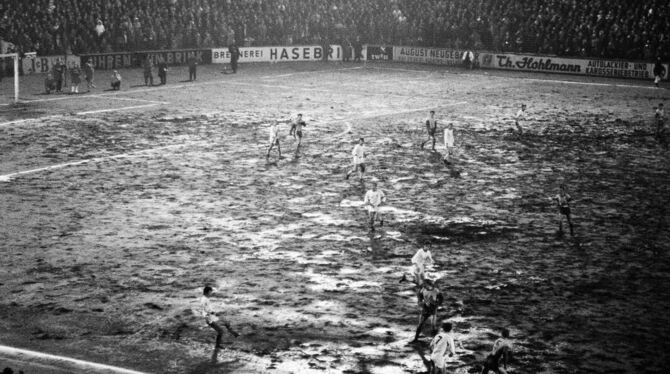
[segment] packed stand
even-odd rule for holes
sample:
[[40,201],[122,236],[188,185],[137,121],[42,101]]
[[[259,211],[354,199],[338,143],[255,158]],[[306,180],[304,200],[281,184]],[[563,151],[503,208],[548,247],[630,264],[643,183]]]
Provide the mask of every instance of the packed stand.
[[670,51],[670,7],[662,0],[639,2],[623,0],[597,0],[585,2],[574,0],[393,0],[339,0],[335,1],[305,0],[245,1],[227,0],[11,0],[0,3],[0,38],[11,41],[25,51],[35,51],[43,55],[62,54],[68,45],[71,53],[218,47],[228,45],[233,37],[240,44],[265,45],[319,43],[343,43],[360,35],[362,42],[373,43],[416,45],[575,56],[639,59],[651,59],[658,54],[668,59]]

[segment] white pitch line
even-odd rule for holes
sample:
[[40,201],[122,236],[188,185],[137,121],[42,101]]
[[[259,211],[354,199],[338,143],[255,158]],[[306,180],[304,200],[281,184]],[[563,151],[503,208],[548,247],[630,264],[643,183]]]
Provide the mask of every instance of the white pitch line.
[[113,108],[97,110],[80,112],[76,113],[76,115],[84,115],[100,113],[111,112],[127,110],[137,109],[155,106],[161,104],[157,103],[153,103],[149,104],[145,104],[143,105],[132,106],[117,108]]
[[[122,97],[110,97],[111,99],[115,100],[136,101],[141,102],[145,102],[166,105],[164,104],[169,104],[169,102],[160,101],[143,99],[134,98]],[[108,97],[103,94],[98,94],[96,95],[88,95],[86,96],[98,98],[103,98],[103,99]]]
[[[564,84],[568,84],[592,86],[617,87],[618,88],[633,88],[658,90],[658,88],[654,86],[648,85],[643,86],[639,85],[612,83],[590,82],[585,82],[566,80],[519,77],[511,77],[495,75],[490,75],[487,77],[493,77],[508,80],[520,80],[541,82],[546,83],[546,82]],[[391,70],[428,73],[430,74],[438,71],[412,69],[390,68],[379,67],[367,67],[371,69],[384,70]],[[483,77],[483,75],[466,73],[456,73],[457,75],[475,77]],[[494,72],[503,72],[503,70],[494,70]],[[596,76],[584,76],[591,78],[596,78]],[[534,72],[538,74],[543,74],[540,72]],[[605,79],[608,77],[601,77]],[[449,72],[448,70],[443,72]],[[520,73],[522,71],[516,71]]]
[[23,175],[32,174],[44,171],[59,169],[89,163],[94,163],[102,161],[120,158],[132,157],[144,154],[166,149],[183,147],[194,144],[203,143],[201,142],[190,142],[192,143],[180,144],[176,144],[141,150],[127,153],[108,156],[99,157],[53,165],[34,169],[16,172],[8,174],[0,175],[0,182],[8,182],[12,179]]
[[266,79],[286,77],[304,74],[317,73],[325,73],[341,71],[353,70],[362,69],[362,65],[357,67],[346,68],[336,69],[323,70],[307,71],[298,72],[276,75],[270,75],[259,77],[262,79]]
[[68,357],[55,355],[39,352],[0,345],[0,353],[25,362],[29,364],[31,362],[26,360],[28,358],[34,360],[47,360],[65,363],[73,365],[86,373],[91,373],[95,371],[100,371],[106,373],[131,374],[148,374],[143,372],[123,368],[76,359]]

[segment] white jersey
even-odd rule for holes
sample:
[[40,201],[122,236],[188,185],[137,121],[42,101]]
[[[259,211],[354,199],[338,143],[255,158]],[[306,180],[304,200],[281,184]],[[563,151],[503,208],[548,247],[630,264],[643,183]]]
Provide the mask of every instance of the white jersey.
[[515,120],[518,122],[520,122],[526,119],[526,112],[522,109],[520,109],[517,113],[515,117]]
[[364,204],[368,205],[372,205],[373,207],[377,207],[382,204],[381,203],[385,201],[386,198],[384,192],[379,189],[375,191],[371,190],[367,191],[364,198]]
[[441,332],[434,337],[430,344],[431,350],[431,359],[436,367],[444,369],[448,354],[455,355],[455,345],[453,335],[451,332],[447,333]]
[[365,157],[366,153],[365,146],[360,144],[358,144],[352,149],[353,161],[354,165],[363,164],[365,161]]
[[453,129],[446,128],[444,131],[444,139],[445,147],[454,147],[454,136]]
[[279,125],[277,124],[272,124],[269,129],[269,137],[270,143],[274,143],[274,141],[278,139],[279,135]]
[[218,319],[216,315],[215,314],[210,302],[209,298],[203,295],[200,300],[200,313],[205,319],[205,320],[208,324],[214,322],[218,321]]
[[411,261],[413,265],[414,264],[422,269],[427,265],[432,265],[434,262],[432,258],[431,252],[429,250],[419,249],[413,257]]

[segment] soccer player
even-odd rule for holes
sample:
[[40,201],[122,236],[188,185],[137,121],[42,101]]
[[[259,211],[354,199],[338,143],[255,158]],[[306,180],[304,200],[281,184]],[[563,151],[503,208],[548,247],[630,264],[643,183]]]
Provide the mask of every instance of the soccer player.
[[561,184],[559,193],[551,199],[556,201],[559,209],[559,235],[563,235],[562,216],[565,216],[569,226],[571,236],[574,236],[573,225],[571,221],[571,213],[569,203],[571,196],[567,193],[567,189],[565,184]]
[[429,266],[435,263],[434,262],[431,252],[424,246],[419,248],[411,260],[412,266],[412,275],[414,276],[414,280],[417,286],[421,286],[424,282],[425,278],[425,272],[426,266]]
[[71,93],[79,93],[79,86],[81,82],[81,70],[79,66],[75,63],[73,62],[71,65],[70,71],[71,89]]
[[662,136],[664,129],[664,108],[663,103],[660,103],[657,108],[655,112],[656,128],[656,137],[660,140]]
[[432,150],[435,151],[435,146],[436,140],[435,135],[437,127],[437,122],[435,118],[434,119],[435,111],[430,111],[430,114],[428,120],[427,118],[425,123],[429,137],[426,141],[422,142],[420,148],[423,149],[425,144],[430,141],[432,140]]
[[160,85],[165,85],[167,80],[167,73],[168,69],[166,61],[161,57],[157,65],[158,70],[158,74],[160,81]]
[[418,303],[421,308],[421,313],[419,323],[417,327],[413,342],[417,342],[421,333],[424,324],[429,318],[431,321],[431,330],[434,334],[436,331],[437,310],[439,306],[443,301],[443,296],[431,280],[424,280],[423,285],[418,294]]
[[445,165],[450,163],[450,158],[453,156],[454,144],[455,139],[454,138],[453,124],[449,123],[447,128],[444,131],[444,141],[446,152],[444,158]]
[[517,113],[515,117],[515,123],[518,133],[519,136],[523,135],[523,130],[520,123],[521,123],[526,120],[526,104],[522,104],[520,109]]
[[120,89],[122,78],[120,74],[117,70],[114,70],[111,76],[111,86],[113,90],[120,90]]
[[152,70],[153,68],[153,64],[149,56],[147,55],[143,63],[144,76],[145,86],[149,85],[153,86],[153,74]]
[[375,219],[379,218],[381,227],[385,223],[379,211],[379,208],[382,203],[386,201],[386,197],[383,191],[377,189],[377,182],[372,182],[371,190],[367,191],[364,197],[364,205],[367,207],[370,230],[374,232],[374,223]]
[[[501,332],[502,337],[495,341],[491,353],[486,358],[484,364],[482,374],[488,374],[489,370],[499,374],[507,374],[507,365],[512,349],[512,345],[509,340],[509,329],[503,328]],[[500,368],[500,362],[502,358],[503,368]]]
[[85,79],[87,83],[87,92],[90,92],[91,87],[96,89],[96,87],[94,83],[94,69],[92,64],[90,60],[85,63],[84,67],[84,71]]
[[63,85],[66,66],[65,65],[62,61],[59,57],[53,67],[53,74],[54,78],[56,81],[56,92],[62,92]]
[[270,152],[276,144],[278,151],[279,157],[281,157],[281,152],[279,138],[279,125],[277,120],[274,120],[272,124],[269,129],[270,140],[270,144],[269,148],[267,152],[266,159],[269,159],[270,153]]
[[[210,301],[210,297],[214,291],[212,287],[206,285],[203,290],[203,295],[200,300],[201,311],[201,315],[204,317],[207,324],[209,326],[217,332],[217,336],[215,345],[215,349],[218,348],[223,348],[221,341],[223,333],[223,329],[219,325],[219,319],[217,315],[214,311],[211,305]],[[234,337],[238,337],[240,334],[233,330],[229,323],[225,319],[221,322]]]
[[291,135],[295,138],[298,137],[301,141],[302,135],[302,127],[306,126],[306,124],[302,117],[304,116],[300,113],[299,113],[296,118],[292,123],[290,128],[289,135]]
[[657,88],[658,88],[663,76],[665,75],[665,70],[666,70],[662,63],[661,58],[660,56],[659,56],[654,66],[653,71],[655,77],[654,79],[654,83]]
[[364,138],[360,138],[358,144],[354,147],[352,151],[353,161],[353,169],[347,172],[345,179],[349,179],[350,175],[358,170],[359,176],[359,180],[362,180],[366,169],[365,165],[366,149],[364,145]]
[[192,54],[188,59],[189,75],[189,80],[191,81],[195,81],[197,77],[197,68],[198,62],[194,52],[193,56]]
[[442,331],[434,337],[430,344],[431,352],[431,356],[430,356],[433,366],[432,374],[446,374],[446,365],[447,357],[453,357],[455,354],[455,344],[452,329],[452,323],[448,322],[444,322],[442,325]]
[[235,40],[233,40],[231,44],[228,46],[228,50],[230,54],[230,60],[231,68],[233,73],[236,73],[238,65],[239,55],[240,57],[240,52]]
[[57,83],[56,79],[54,79],[52,72],[48,72],[44,82],[45,86],[45,90],[46,94],[50,94],[52,91],[56,91],[57,89]]

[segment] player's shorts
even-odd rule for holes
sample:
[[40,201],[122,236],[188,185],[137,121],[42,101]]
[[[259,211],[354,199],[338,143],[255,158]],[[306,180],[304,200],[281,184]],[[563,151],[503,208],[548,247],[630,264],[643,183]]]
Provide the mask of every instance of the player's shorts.
[[359,163],[354,165],[356,170],[361,170],[359,171],[364,172],[366,171],[366,167],[364,163]]
[[499,370],[499,365],[498,360],[496,360],[494,355],[490,354],[486,357],[484,364],[490,371],[493,371],[497,373]]
[[270,140],[270,144],[273,145],[279,145],[279,138],[274,138]]
[[428,135],[432,137],[435,137],[436,131],[430,130],[428,130]]
[[438,308],[437,305],[433,306],[430,307],[424,304],[422,308],[422,317],[427,318],[436,314]]
[[297,130],[296,133],[296,135],[300,138],[304,137],[303,136],[303,134],[301,130]]
[[660,83],[661,79],[662,78],[658,75],[656,75],[654,81],[655,85],[656,84]]
[[411,271],[414,276],[419,277],[422,279],[425,278],[425,269],[424,267],[417,264],[413,264]]
[[367,205],[366,207],[369,213],[374,213],[379,214],[379,206],[375,206]]
[[570,215],[570,208],[566,206],[564,208],[563,206],[559,208],[560,213],[567,216],[568,215]]

